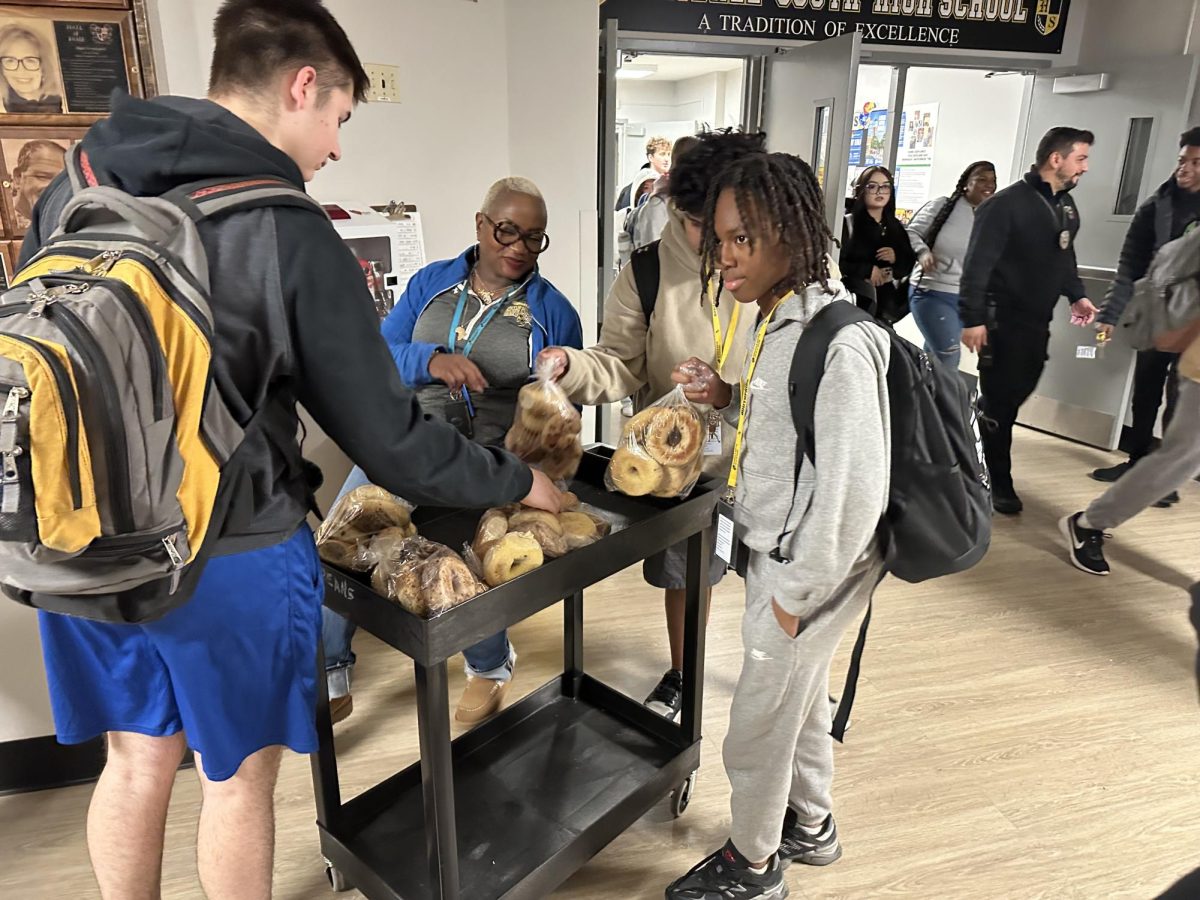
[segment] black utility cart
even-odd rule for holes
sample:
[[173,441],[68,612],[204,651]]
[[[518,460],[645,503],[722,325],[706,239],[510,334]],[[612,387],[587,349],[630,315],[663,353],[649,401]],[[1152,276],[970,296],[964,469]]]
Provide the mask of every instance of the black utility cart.
[[[703,605],[718,484],[705,480],[685,502],[626,497],[604,490],[603,475],[611,450],[588,450],[572,488],[583,502],[612,520],[613,534],[437,617],[424,621],[374,593],[363,578],[326,566],[326,605],[414,660],[421,761],[344,804],[341,797],[327,693],[322,677],[318,713],[320,748],[312,765],[321,844],[334,890],[357,888],[370,899],[543,898],[668,794],[676,816],[687,807],[700,757],[704,638]],[[583,654],[583,590],[684,539],[689,549],[682,723],[675,725],[585,673]],[[564,673],[455,741],[450,740],[447,659],[465,648],[560,601],[564,607]],[[424,509],[413,516],[423,536],[457,549],[473,537],[480,512]],[[657,607],[646,606],[646,616],[658,617]]]

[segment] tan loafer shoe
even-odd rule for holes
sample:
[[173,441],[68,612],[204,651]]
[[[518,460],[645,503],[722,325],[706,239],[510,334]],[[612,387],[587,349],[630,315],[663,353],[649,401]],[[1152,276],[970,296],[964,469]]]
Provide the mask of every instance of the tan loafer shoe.
[[349,717],[353,710],[353,702],[352,695],[344,695],[346,696],[331,699],[329,704],[332,723],[335,724],[340,722]]
[[511,681],[500,682],[478,677],[469,676],[455,714],[455,719],[462,724],[473,725],[483,721],[498,712],[508,691]]

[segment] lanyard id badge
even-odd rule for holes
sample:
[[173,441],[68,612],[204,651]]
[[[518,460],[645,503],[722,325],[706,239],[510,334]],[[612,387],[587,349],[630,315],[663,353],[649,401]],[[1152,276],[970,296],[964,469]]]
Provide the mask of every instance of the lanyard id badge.
[[[714,369],[720,377],[735,343],[741,309],[741,305],[735,305],[729,324],[728,333],[723,333],[718,310],[718,295],[710,281],[708,292],[714,339]],[[723,435],[722,416],[715,410],[711,410],[706,417],[706,434],[703,450],[704,457],[719,457],[723,455]]]
[[[447,342],[453,353],[457,350],[459,343],[463,343],[461,355],[468,358],[482,333],[519,289],[516,285],[501,298],[488,307],[482,306],[475,318],[464,327],[462,323],[468,298],[469,279],[462,286],[449,330]],[[464,387],[459,391],[451,392],[451,401],[445,408],[445,419],[469,439],[474,439],[473,421],[476,411],[468,390]]]

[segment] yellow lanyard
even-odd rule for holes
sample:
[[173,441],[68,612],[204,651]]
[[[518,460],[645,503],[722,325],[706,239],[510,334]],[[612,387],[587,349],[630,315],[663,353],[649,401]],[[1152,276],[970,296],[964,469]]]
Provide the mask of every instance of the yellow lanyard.
[[734,346],[741,308],[740,304],[736,304],[730,320],[728,334],[723,335],[719,315],[713,283],[709,282],[708,295],[712,317],[714,340],[715,370],[720,376]]
[[740,472],[741,460],[750,404],[751,384],[763,347],[768,329],[778,308],[793,294],[791,293],[782,298],[764,319],[759,327],[751,354],[741,382],[738,422],[728,483],[727,500],[732,503],[735,494]]

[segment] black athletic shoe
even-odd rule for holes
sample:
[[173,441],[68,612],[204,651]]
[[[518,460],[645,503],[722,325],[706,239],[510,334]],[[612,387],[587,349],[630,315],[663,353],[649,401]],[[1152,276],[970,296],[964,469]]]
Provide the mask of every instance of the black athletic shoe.
[[1090,473],[1090,477],[1095,480],[1106,483],[1112,483],[1117,481],[1129,471],[1135,463],[1132,459],[1128,461],[1108,467],[1095,469]]
[[794,861],[813,866],[825,866],[837,861],[842,855],[842,849],[838,838],[837,827],[832,815],[828,815],[816,832],[799,826],[797,813],[789,807],[786,814],[779,852],[780,861]]
[[1163,509],[1168,508],[1180,502],[1180,494],[1176,491],[1172,491],[1172,492],[1154,503],[1153,507]]
[[760,875],[751,871],[748,862],[729,840],[723,848],[700,862],[685,875],[671,884],[665,891],[666,900],[761,900],[765,898],[776,900],[788,897],[789,893],[778,856],[772,856],[766,871]]
[[1103,551],[1103,545],[1107,535],[1101,530],[1084,528],[1077,523],[1083,514],[1077,513],[1061,520],[1060,524],[1061,532],[1066,540],[1072,564],[1083,572],[1095,575],[1106,576],[1110,574],[1110,568]]
[[644,701],[644,706],[668,719],[674,721],[679,715],[682,707],[683,697],[683,676],[681,671],[676,669],[670,669],[665,674],[656,688]]
[[992,499],[993,508],[994,512],[1006,515],[1017,515],[1023,511],[1023,503],[1014,490],[1000,491],[994,489]]

